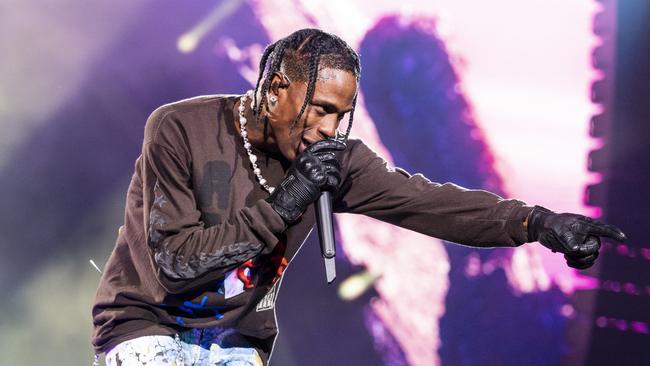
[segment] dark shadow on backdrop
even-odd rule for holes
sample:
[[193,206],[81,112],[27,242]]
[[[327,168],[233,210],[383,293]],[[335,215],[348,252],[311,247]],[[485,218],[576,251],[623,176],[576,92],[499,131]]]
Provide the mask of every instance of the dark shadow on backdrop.
[[[451,64],[444,42],[434,32],[435,22],[422,20],[407,23],[396,17],[388,17],[379,21],[366,35],[361,45],[363,75],[361,82],[367,108],[374,121],[383,143],[393,153],[395,164],[412,172],[419,172],[436,182],[453,182],[468,188],[486,189],[504,196],[500,178],[494,168],[490,149],[473,117],[465,96],[460,92],[458,75]],[[478,250],[448,242],[445,247],[450,261],[449,288],[446,300],[446,311],[440,322],[441,347],[439,353],[443,365],[544,365],[557,364],[568,350],[565,341],[566,318],[560,315],[560,308],[567,300],[563,293],[555,287],[546,292],[515,296],[510,289],[504,272],[500,267],[490,274],[469,278],[464,273],[468,255],[477,254],[482,260],[510,257],[511,249]]]

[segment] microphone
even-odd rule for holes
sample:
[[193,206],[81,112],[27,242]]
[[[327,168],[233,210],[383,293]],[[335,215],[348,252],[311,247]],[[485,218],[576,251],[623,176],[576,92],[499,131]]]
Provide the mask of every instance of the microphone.
[[330,192],[324,191],[315,203],[316,209],[316,217],[318,228],[322,257],[324,258],[327,282],[329,285],[336,279],[335,259],[336,251],[333,227],[332,204],[332,197]]

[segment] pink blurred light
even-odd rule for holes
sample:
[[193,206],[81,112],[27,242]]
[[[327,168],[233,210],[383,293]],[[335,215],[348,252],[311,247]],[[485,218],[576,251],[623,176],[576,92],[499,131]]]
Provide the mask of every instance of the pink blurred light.
[[649,332],[648,325],[647,323],[635,321],[636,322],[631,322],[631,329],[636,332],[639,333],[648,334]]
[[625,283],[623,286],[624,291],[629,294],[635,295],[639,293],[638,292],[636,287],[637,286],[632,283]]
[[568,318],[573,318],[575,314],[575,309],[570,304],[566,304],[562,306],[561,311],[562,315],[563,315]]
[[637,333],[646,334],[650,333],[649,328],[649,324],[645,322],[639,321],[630,321],[622,319],[612,318],[601,316],[595,320],[596,325],[600,328],[610,328],[615,329],[621,331],[629,331]]
[[650,260],[650,249],[646,248],[642,248],[641,251],[642,254],[644,259],[649,260]]

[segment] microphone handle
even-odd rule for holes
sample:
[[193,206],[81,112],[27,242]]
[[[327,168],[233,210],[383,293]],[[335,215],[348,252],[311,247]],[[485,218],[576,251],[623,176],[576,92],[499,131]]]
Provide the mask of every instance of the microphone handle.
[[332,197],[330,192],[324,191],[316,202],[316,216],[319,234],[321,249],[321,253],[325,261],[327,280],[329,284],[334,280],[335,276],[334,258],[336,254],[333,226],[332,205]]

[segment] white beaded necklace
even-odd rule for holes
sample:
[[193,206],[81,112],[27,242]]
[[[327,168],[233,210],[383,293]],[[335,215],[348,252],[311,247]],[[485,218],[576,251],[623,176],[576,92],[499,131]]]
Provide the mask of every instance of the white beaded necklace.
[[[259,183],[267,192],[272,193],[275,188],[270,186],[269,185],[266,180],[261,174],[261,171],[257,164],[257,157],[252,151],[252,146],[248,139],[247,134],[246,128],[247,120],[244,115],[245,107],[245,103],[247,99],[253,95],[253,90],[248,90],[245,94],[240,97],[240,104],[238,108],[239,114],[240,132],[243,139],[244,144],[244,148],[246,149],[254,173]],[[252,105],[253,101],[251,99],[251,108],[254,110]]]

